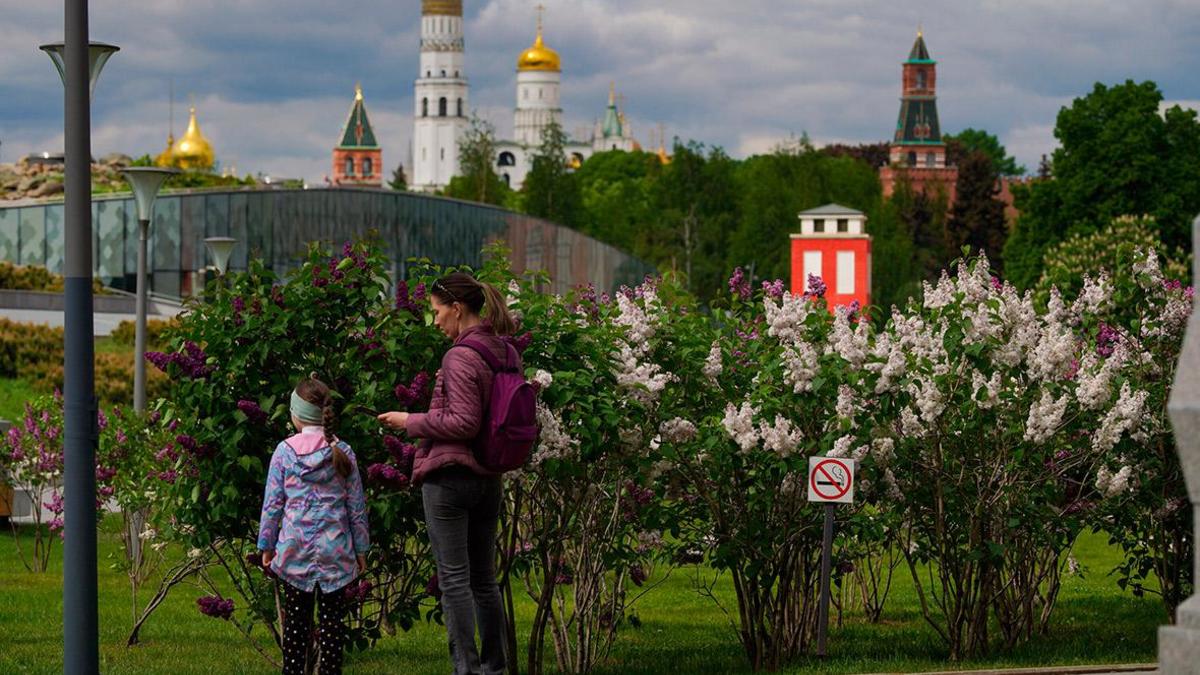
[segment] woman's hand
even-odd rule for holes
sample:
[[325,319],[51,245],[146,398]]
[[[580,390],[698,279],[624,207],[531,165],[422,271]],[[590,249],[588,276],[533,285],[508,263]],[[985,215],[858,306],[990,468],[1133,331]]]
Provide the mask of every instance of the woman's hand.
[[356,556],[358,568],[358,573],[360,576],[365,574],[367,569],[366,561],[364,555],[360,554]]
[[377,418],[381,424],[396,430],[405,430],[409,413],[392,411],[380,414]]
[[268,568],[275,557],[275,551],[272,550],[268,551],[262,551],[262,564],[264,568]]

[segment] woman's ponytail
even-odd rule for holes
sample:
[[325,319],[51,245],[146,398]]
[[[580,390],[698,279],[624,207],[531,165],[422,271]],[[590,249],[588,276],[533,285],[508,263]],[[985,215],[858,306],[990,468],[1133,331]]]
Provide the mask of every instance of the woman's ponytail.
[[516,321],[509,311],[504,297],[494,285],[484,282],[479,282],[484,298],[484,316],[491,324],[496,335],[513,335],[517,329]]

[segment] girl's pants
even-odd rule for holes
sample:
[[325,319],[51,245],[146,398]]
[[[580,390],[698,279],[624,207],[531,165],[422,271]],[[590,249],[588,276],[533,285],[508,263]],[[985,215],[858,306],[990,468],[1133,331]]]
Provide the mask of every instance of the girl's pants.
[[[456,466],[437,471],[425,480],[422,491],[428,533],[437,564],[438,584],[442,593],[441,600],[455,675],[496,675],[505,672],[505,617],[495,571],[496,536],[502,501],[502,484],[500,476],[482,477]],[[480,649],[476,647],[476,630],[479,634]]]
[[281,580],[280,585],[283,597],[283,675],[304,675],[309,641],[313,626],[314,603],[319,611],[318,624],[320,652],[320,675],[339,675],[342,671],[343,652],[346,635],[343,619],[347,606],[343,588],[329,593],[322,593],[318,585],[312,593],[300,590]]

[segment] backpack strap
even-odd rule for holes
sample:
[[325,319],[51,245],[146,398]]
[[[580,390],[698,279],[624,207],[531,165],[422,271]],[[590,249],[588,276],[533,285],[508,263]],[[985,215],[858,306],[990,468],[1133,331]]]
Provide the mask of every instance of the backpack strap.
[[487,364],[494,374],[502,371],[509,372],[518,372],[518,370],[513,364],[513,357],[515,350],[512,346],[507,343],[503,343],[506,348],[506,358],[503,364],[497,359],[491,349],[486,345],[481,342],[474,340],[465,340],[450,347],[465,347],[470,349],[480,355]]

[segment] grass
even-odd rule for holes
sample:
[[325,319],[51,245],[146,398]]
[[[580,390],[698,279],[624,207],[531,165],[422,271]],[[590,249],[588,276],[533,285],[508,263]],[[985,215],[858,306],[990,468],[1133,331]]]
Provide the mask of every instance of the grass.
[[[1049,637],[1039,637],[1016,649],[983,661],[948,664],[943,647],[921,618],[910,576],[901,568],[881,624],[871,626],[851,611],[841,628],[831,625],[828,660],[805,659],[789,666],[787,673],[849,673],[1017,666],[1145,662],[1155,661],[1156,627],[1166,619],[1160,604],[1151,598],[1137,599],[1121,592],[1108,572],[1118,559],[1118,551],[1107,545],[1105,536],[1085,534],[1074,553],[1084,568],[1083,575],[1066,577]],[[129,590],[123,575],[109,568],[112,556],[120,555],[115,518],[108,517],[101,528],[99,569],[101,670],[106,673],[168,673],[172,675],[275,672],[228,623],[199,615],[194,600],[204,593],[191,586],[179,586],[143,629],[141,646],[123,647],[130,625]],[[623,628],[611,657],[598,673],[748,673],[736,636],[720,609],[690,588],[695,569],[681,569],[641,600],[636,609],[643,625]],[[0,539],[0,673],[62,673],[61,584],[61,548],[56,548],[49,573],[32,575],[22,568],[11,538]],[[395,672],[442,675],[449,670],[443,628],[424,624],[380,642],[372,651],[347,655],[347,673]],[[533,607],[527,600],[518,604],[518,625],[528,628]],[[733,609],[733,590],[727,582],[717,584],[717,595]]]
[[26,402],[40,395],[26,379],[8,379],[0,378],[0,419],[5,419],[11,421],[18,421],[24,414],[24,407]]

